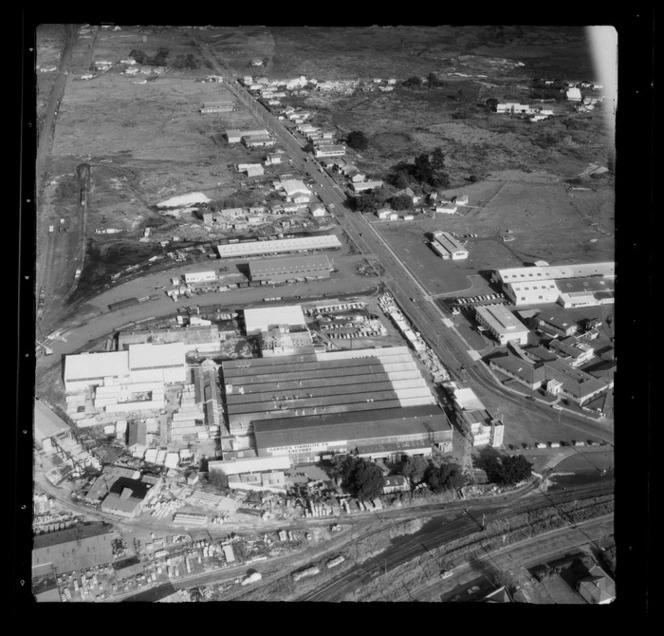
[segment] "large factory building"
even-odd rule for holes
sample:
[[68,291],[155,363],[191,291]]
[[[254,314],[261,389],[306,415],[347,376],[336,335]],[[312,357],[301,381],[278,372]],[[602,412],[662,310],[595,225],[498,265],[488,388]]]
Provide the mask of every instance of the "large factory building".
[[[254,431],[270,432],[279,431],[282,424],[287,431],[299,430],[300,425],[309,432],[284,434],[284,439],[298,440],[315,436],[317,446],[303,455],[310,458],[327,444],[343,448],[346,442],[360,444],[387,442],[395,444],[395,437],[404,442],[411,441],[410,435],[429,446],[452,434],[448,423],[410,350],[403,347],[305,354],[275,358],[229,361],[222,363],[229,425],[237,450],[259,446],[259,438],[254,439]],[[265,445],[264,435],[258,453],[271,453],[266,449],[292,447],[296,461],[301,453],[298,447],[314,442],[293,441],[283,445]],[[424,421],[429,423],[435,438],[424,436]],[[436,407],[423,420],[420,407]],[[387,423],[402,422],[396,429]],[[262,426],[267,419],[270,426]]]
[[265,259],[249,263],[250,277],[252,281],[283,282],[300,278],[329,278],[332,266],[327,255],[313,255]]

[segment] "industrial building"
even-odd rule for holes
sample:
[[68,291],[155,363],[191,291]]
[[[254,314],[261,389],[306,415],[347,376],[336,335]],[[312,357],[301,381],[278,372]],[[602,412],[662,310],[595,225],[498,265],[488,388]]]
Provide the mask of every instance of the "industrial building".
[[519,344],[527,344],[530,330],[522,323],[503,305],[476,306],[475,310],[475,317],[478,323],[487,329],[487,330],[502,346],[508,342],[516,342]]
[[244,131],[232,129],[226,131],[226,136],[229,143],[241,143],[243,136],[264,136],[268,135],[268,131],[264,129],[250,130],[246,130]]
[[311,333],[304,327],[273,326],[260,333],[260,348],[262,357],[291,356],[308,353],[314,353],[315,349]]
[[152,489],[155,489],[157,479],[146,476],[136,479],[122,476],[116,479],[111,485],[108,493],[102,502],[101,507],[101,511],[129,518],[133,518],[139,513],[143,506],[150,498]]
[[53,449],[53,439],[71,437],[71,428],[45,404],[38,399],[34,400],[34,442],[40,448],[48,452]]
[[469,253],[452,235],[446,232],[435,232],[433,235],[434,239],[431,243],[431,247],[445,260],[451,259],[456,260],[464,259],[468,257]]
[[313,255],[307,256],[286,257],[260,260],[249,264],[250,278],[253,281],[282,282],[300,278],[329,278],[332,267],[330,260],[327,255]]
[[358,413],[436,404],[436,400],[427,384],[415,359],[407,347],[398,347],[331,352],[282,357],[223,362],[222,367],[226,393],[226,406],[231,434],[236,436],[236,441],[248,447],[253,445],[252,437],[254,425],[259,420],[327,414],[344,414],[352,421],[351,413]]
[[260,457],[287,455],[293,463],[318,461],[322,458],[334,454],[356,452],[360,456],[375,459],[396,459],[406,455],[428,454],[434,444],[452,443],[452,431],[450,423],[440,406],[431,405],[350,412],[327,413],[300,417],[289,417],[255,422],[255,435],[257,451]]
[[221,258],[243,257],[281,253],[298,252],[327,249],[337,249],[343,246],[335,234],[329,235],[323,235],[263,241],[251,241],[218,245],[217,250]]
[[130,345],[126,351],[75,354],[66,356],[64,378],[66,393],[82,391],[91,386],[109,386],[117,384],[184,382],[186,369],[184,344],[181,342],[166,344],[140,344]]
[[196,283],[207,282],[213,281],[217,279],[217,273],[214,271],[205,271],[201,272],[195,272],[185,273],[184,276],[185,283],[188,284]]
[[316,158],[322,157],[341,156],[345,155],[345,146],[339,145],[326,145],[315,148],[314,154]]
[[[306,321],[301,306],[297,305],[288,306],[266,307],[247,309],[244,310],[245,327],[247,335],[257,335],[273,326],[306,326]],[[254,360],[246,362],[257,362]]]
[[178,342],[183,344],[185,354],[196,352],[201,353],[211,353],[219,351],[221,347],[221,341],[224,335],[219,329],[217,325],[204,325],[200,326],[187,326],[183,328],[154,330],[146,330],[127,332],[119,332],[118,337],[118,347],[120,351],[128,349],[130,345],[145,343],[157,344]]
[[615,262],[596,263],[554,266],[541,266],[504,269],[493,271],[492,280],[502,286],[504,292],[516,306],[558,303],[567,308],[614,303]]
[[458,418],[465,422],[472,434],[474,446],[489,445],[496,447],[502,446],[504,437],[504,426],[502,422],[493,418],[471,388],[455,388],[453,392],[453,402]]
[[33,571],[53,567],[58,574],[77,570],[83,570],[98,565],[102,565],[113,561],[112,536],[112,527],[102,523],[94,523],[50,533],[35,536],[33,542],[32,561]]
[[299,194],[311,195],[311,191],[309,189],[304,183],[303,181],[295,179],[285,179],[280,181],[280,185],[286,195],[289,199]]

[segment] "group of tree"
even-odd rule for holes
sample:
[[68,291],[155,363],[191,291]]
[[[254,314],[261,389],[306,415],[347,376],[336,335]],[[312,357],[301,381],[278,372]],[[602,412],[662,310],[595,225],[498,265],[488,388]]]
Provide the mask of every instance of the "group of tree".
[[437,88],[444,87],[445,83],[434,73],[430,71],[425,80],[418,76],[412,76],[402,82],[402,86],[408,89],[414,90],[426,88]]
[[169,53],[169,49],[161,46],[157,51],[154,57],[150,57],[143,51],[139,49],[132,49],[129,54],[129,57],[134,59],[139,64],[150,66],[166,66]]
[[512,485],[524,480],[531,476],[533,464],[521,455],[513,455],[511,456],[495,456],[487,458],[484,463],[484,469],[490,482],[497,483],[501,485]]
[[390,206],[393,210],[397,211],[406,210],[412,209],[413,205],[412,197],[406,194],[399,194],[394,196],[389,199]]
[[448,188],[450,183],[449,175],[446,171],[445,156],[442,148],[438,147],[431,154],[425,153],[418,155],[412,164],[404,161],[394,165],[386,178],[387,183],[399,189],[405,188],[414,183],[429,186],[433,188]]
[[341,486],[359,499],[363,500],[375,498],[382,494],[384,481],[383,472],[376,464],[368,460],[351,455],[336,456],[333,461],[332,474],[341,481]]
[[346,144],[351,148],[355,150],[362,151],[368,148],[369,144],[369,140],[365,133],[361,131],[352,131],[347,135],[346,140]]
[[429,486],[432,491],[437,493],[448,490],[457,490],[467,483],[467,478],[463,475],[461,467],[455,462],[445,461],[439,464],[423,457],[410,457],[400,465],[400,471],[403,476],[409,479],[412,485],[416,486],[423,483]]
[[370,213],[374,212],[384,206],[391,197],[390,189],[384,187],[380,187],[372,191],[348,197],[347,203],[354,211]]
[[200,63],[193,54],[182,54],[177,56],[171,64],[172,68],[177,69],[189,69],[194,70],[200,67]]

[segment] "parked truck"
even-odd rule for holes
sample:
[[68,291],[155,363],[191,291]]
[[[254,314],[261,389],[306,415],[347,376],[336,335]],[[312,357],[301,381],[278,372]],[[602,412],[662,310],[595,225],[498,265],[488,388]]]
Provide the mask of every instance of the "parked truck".
[[316,575],[319,573],[319,568],[315,566],[310,567],[300,571],[293,573],[293,580],[296,582],[303,578],[304,578]]

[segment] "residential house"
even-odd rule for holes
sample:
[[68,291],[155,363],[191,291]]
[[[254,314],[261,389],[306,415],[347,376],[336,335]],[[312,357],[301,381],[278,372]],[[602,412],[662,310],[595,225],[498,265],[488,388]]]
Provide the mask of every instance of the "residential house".
[[383,493],[388,494],[396,492],[407,492],[411,489],[408,481],[403,475],[391,475],[384,477],[383,485]]
[[576,87],[572,87],[567,90],[566,94],[567,100],[575,102],[581,101],[582,97],[580,89]]
[[579,580],[577,588],[579,593],[589,604],[608,604],[613,602],[616,598],[615,583],[612,578],[607,575],[598,565],[594,565],[589,571],[589,576]]
[[513,355],[508,354],[506,355],[489,359],[489,367],[515,380],[521,384],[533,390],[540,388],[546,379],[546,370],[542,364],[531,364]]
[[372,180],[370,181],[363,181],[351,184],[351,188],[356,192],[362,192],[379,188],[384,185],[382,180]]
[[558,335],[564,336],[568,336],[572,335],[578,331],[578,325],[574,322],[565,320],[557,316],[541,313],[536,319],[538,326],[546,326],[553,329]]

